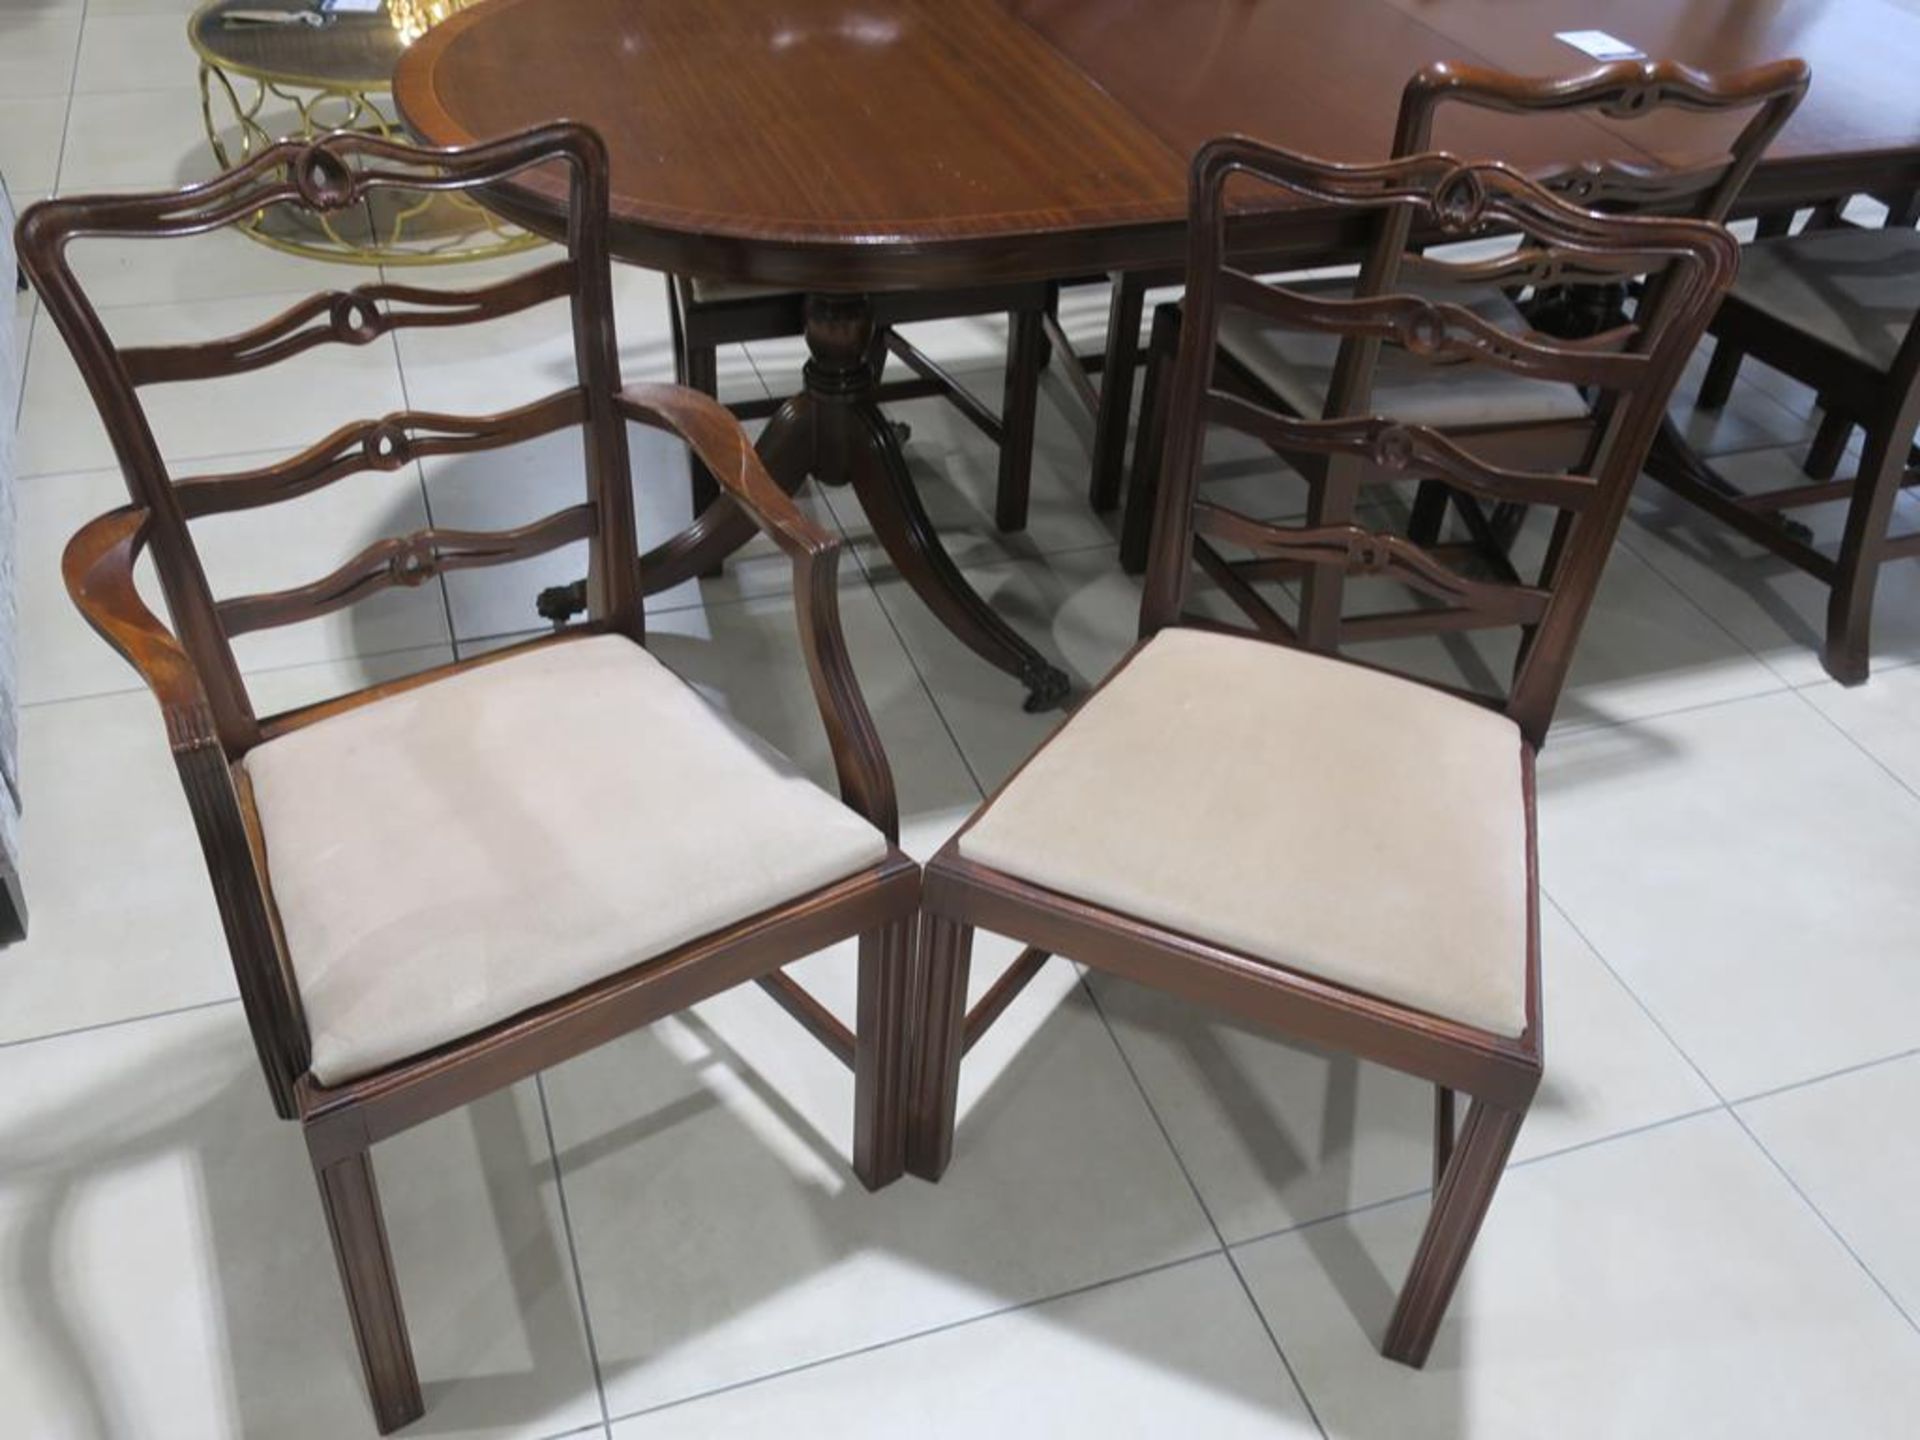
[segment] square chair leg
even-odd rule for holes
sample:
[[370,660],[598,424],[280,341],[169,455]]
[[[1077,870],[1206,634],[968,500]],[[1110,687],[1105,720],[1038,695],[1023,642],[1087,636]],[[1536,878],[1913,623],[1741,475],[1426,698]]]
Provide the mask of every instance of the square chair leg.
[[1381,1349],[1388,1358],[1416,1367],[1423,1366],[1499,1182],[1525,1113],[1500,1109],[1476,1100],[1469,1110],[1436,1191],[1429,1220],[1403,1285]]
[[362,1151],[317,1169],[316,1177],[378,1429],[385,1435],[422,1416],[424,1407],[369,1154]]
[[958,1077],[965,1041],[966,1005],[973,927],[927,911],[921,918],[917,992],[920,998],[913,1082],[908,1108],[907,1169],[923,1179],[937,1182],[951,1158],[957,1111]]
[[905,1120],[910,1028],[914,1022],[907,1003],[912,971],[913,921],[905,918],[860,936],[855,1062],[855,1122],[852,1166],[865,1187],[874,1191],[898,1179],[904,1170],[906,1145]]

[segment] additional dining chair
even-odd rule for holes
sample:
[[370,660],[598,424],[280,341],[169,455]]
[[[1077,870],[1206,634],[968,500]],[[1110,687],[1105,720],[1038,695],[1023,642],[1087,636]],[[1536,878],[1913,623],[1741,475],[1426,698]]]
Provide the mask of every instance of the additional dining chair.
[[[1737,244],[1721,226],[1699,221],[1603,217],[1570,207],[1505,168],[1429,154],[1366,167],[1333,166],[1235,137],[1205,145],[1193,165],[1186,326],[1169,392],[1168,452],[1141,617],[1142,641],[927,866],[916,987],[924,1003],[909,1114],[908,1169],[936,1179],[952,1157],[960,1057],[1052,952],[1273,1028],[1292,1039],[1388,1064],[1436,1085],[1436,1191],[1430,1218],[1384,1340],[1389,1357],[1423,1363],[1540,1077],[1542,1045],[1532,767],[1634,481],[1677,378],[1737,263]],[[1227,183],[1242,197],[1257,183],[1360,215],[1390,212],[1451,237],[1499,226],[1529,238],[1503,259],[1453,265],[1409,255],[1404,265],[1423,279],[1473,284],[1653,276],[1636,314],[1598,344],[1504,330],[1469,308],[1387,284],[1363,299],[1268,284],[1224,262]],[[1464,386],[1483,370],[1595,394],[1597,422],[1578,470],[1548,473],[1487,463],[1434,426],[1374,412],[1363,379],[1345,416],[1303,420],[1215,385],[1219,336],[1233,311],[1452,372]],[[1438,477],[1472,495],[1551,507],[1561,518],[1538,576],[1519,584],[1469,578],[1401,536],[1372,533],[1332,503],[1305,525],[1262,522],[1200,496],[1203,439],[1210,425],[1341,463],[1366,460],[1375,479]],[[1237,580],[1222,580],[1227,597],[1247,604],[1248,630],[1197,617],[1188,606],[1196,568],[1219,581],[1224,547],[1255,554],[1276,578],[1327,566],[1397,582],[1454,626],[1518,625],[1525,639],[1506,695],[1471,698],[1299,646],[1307,637]],[[978,925],[1028,947],[971,1015],[965,1009],[972,930]],[[1453,1092],[1474,1100],[1456,1137]]]
[[[369,1158],[372,1144],[736,984],[756,979],[854,1072],[854,1172],[871,1188],[897,1178],[903,1163],[904,1008],[919,871],[897,847],[893,782],[840,632],[835,598],[840,544],[804,517],[768,477],[736,422],[715,401],[678,387],[620,387],[608,265],[606,152],[591,130],[559,123],[465,150],[424,152],[356,133],[274,146],[219,180],[184,192],[61,199],[36,205],[22,220],[23,257],[104,418],[133,502],[86,525],[66,548],[65,577],[75,604],[154,691],[203,848],[248,1020],[276,1112],[303,1126],[380,1430],[391,1431],[424,1409]],[[336,212],[388,187],[477,190],[539,165],[572,175],[565,258],[467,293],[380,283],[314,296],[244,334],[191,344],[117,349],[68,265],[67,248],[79,236],[164,238],[212,231],[279,204]],[[793,562],[800,640],[838,774],[837,801],[709,705],[646,651],[628,453],[629,422],[677,434]],[[264,368],[319,345],[365,345],[397,330],[495,319],[564,297],[570,305],[578,383],[502,414],[475,417],[407,411],[347,423],[287,460],[257,468],[176,478],[156,442],[140,393]],[[567,632],[272,717],[256,716],[230,646],[235,635],[323,615],[387,589],[584,541],[589,551],[590,618]],[[215,599],[196,550],[191,521],[296,499],[358,471],[398,471],[424,456],[464,454],[572,428],[585,442],[584,501],[507,532],[424,529],[374,543],[325,576],[269,593]],[[852,1032],[780,970],[784,964],[858,936],[858,1022]],[[135,585],[135,563],[151,552],[173,628],[148,611]]]
[[[1920,556],[1920,533],[1891,535],[1895,502],[1903,485],[1920,483],[1913,446],[1920,423],[1920,233],[1909,224],[1873,229],[1844,224],[1756,242],[1745,248],[1740,273],[1712,326],[1722,345],[1715,358],[1749,356],[1811,386],[1827,412],[1808,462],[1812,482],[1749,495],[1732,491],[1709,465],[1688,454],[1649,473],[1739,533],[1829,586],[1822,663],[1841,684],[1862,684],[1870,673],[1872,611],[1880,567],[1890,559]],[[1838,552],[1830,555],[1780,523],[1786,511],[1843,501],[1848,509]],[[1864,429],[1865,444],[1854,480],[1832,480],[1853,426]],[[1702,403],[1724,398],[1717,387]]]
[[[1571,77],[1531,79],[1452,62],[1430,65],[1408,81],[1397,118],[1393,154],[1426,151],[1444,107],[1460,105],[1521,115],[1580,110],[1630,122],[1671,109],[1710,114],[1752,112],[1722,154],[1705,153],[1700,164],[1683,172],[1569,157],[1566,171],[1545,180],[1559,194],[1597,209],[1723,219],[1763,152],[1805,93],[1808,71],[1801,61],[1785,60],[1732,75],[1713,77],[1670,62],[1620,61]],[[1587,403],[1574,389],[1522,385],[1496,375],[1470,381],[1400,365],[1369,378],[1379,400],[1403,418],[1436,424],[1480,455],[1543,467],[1575,463],[1591,425]],[[1339,347],[1324,337],[1289,333],[1243,315],[1223,325],[1221,341],[1228,376],[1244,393],[1299,415],[1342,414],[1361,375],[1335,367]],[[1159,455],[1159,394],[1178,339],[1179,310],[1165,305],[1156,312],[1122,541],[1123,563],[1136,572],[1144,565]],[[1510,506],[1497,519],[1437,481],[1424,486],[1414,505],[1413,532],[1425,541],[1437,536],[1449,505],[1456,508],[1482,550],[1497,564],[1519,513]],[[1390,280],[1386,270],[1406,247],[1405,214],[1387,215],[1356,281],[1323,281],[1313,289],[1328,295],[1364,293]],[[1483,285],[1458,298],[1502,330],[1523,330],[1530,325],[1514,286]],[[1617,287],[1570,287],[1552,281],[1541,287],[1564,313],[1597,298],[1596,330],[1612,324]],[[1338,585],[1327,586],[1327,608],[1309,619],[1310,626],[1333,625]],[[1320,481],[1309,460],[1305,478],[1316,491]]]

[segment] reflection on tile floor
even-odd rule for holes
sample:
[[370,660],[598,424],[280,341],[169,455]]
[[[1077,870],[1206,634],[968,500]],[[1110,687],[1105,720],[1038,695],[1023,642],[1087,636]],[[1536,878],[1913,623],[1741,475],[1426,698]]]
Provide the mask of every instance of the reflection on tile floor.
[[[1859,692],[1825,683],[1812,652],[1820,608],[1813,590],[1648,492],[1608,573],[1541,776],[1549,1075],[1435,1358],[1421,1374],[1380,1361],[1372,1346],[1426,1208],[1428,1098],[1417,1083],[1278,1042],[1125,984],[1053,966],[972,1057],[951,1174],[867,1196],[849,1174],[846,1077],[756,991],[731,994],[378,1147],[378,1161],[430,1410],[417,1434],[545,1437],[883,1436],[1909,1436],[1920,1405],[1920,1255],[1911,1221],[1920,1048],[1920,665],[1920,565],[1895,566],[1882,585],[1878,674]],[[103,440],[50,326],[32,327],[19,491],[28,943],[0,956],[0,1405],[7,1436],[372,1434],[298,1135],[273,1121],[253,1065],[195,841],[151,703],[68,609],[56,566],[67,533],[118,497]],[[928,506],[972,583],[1078,682],[1096,681],[1132,641],[1140,589],[1115,564],[1112,525],[1083,506],[1088,423],[1056,377],[1043,399],[1030,528],[1011,538],[992,529],[993,452],[938,401],[899,407]],[[880,552],[849,494],[804,495],[803,504],[852,542],[841,604],[854,660],[899,779],[908,849],[925,857],[1058,720],[1022,714],[1017,689],[935,625]],[[189,88],[115,89],[179,0],[46,6],[0,63],[0,157],[40,190],[190,176],[202,163]],[[493,526],[547,511],[577,485],[578,448],[557,436],[512,455],[368,478],[294,517],[242,517],[205,538],[223,588],[313,573],[395,526]],[[257,704],[280,709],[534,631],[533,594],[578,569],[566,553],[499,571],[462,574],[241,650]],[[652,633],[667,661],[822,780],[830,766],[796,648],[784,561],[756,544],[714,578],[654,598]],[[552,309],[505,324],[489,342],[419,331],[348,356],[315,354],[308,379],[345,412],[501,404],[566,358]],[[103,245],[84,262],[123,334],[233,324],[341,275],[216,236],[191,258]],[[315,420],[287,377],[161,408],[162,441],[177,460],[207,469],[310,439]],[[1791,471],[1810,433],[1809,396],[1750,367],[1725,413],[1680,418],[1733,471]],[[617,283],[628,378],[670,374],[660,278],[633,270]],[[643,527],[665,536],[688,510],[683,452],[644,436],[634,450]],[[995,397],[1003,328],[970,321],[916,337]],[[729,396],[792,383],[794,346],[754,344],[721,357]],[[1239,504],[1290,514],[1299,488],[1242,454],[1218,463]],[[832,950],[799,970],[843,1014],[852,1004],[851,954]],[[96,93],[67,121],[64,90],[14,82],[58,62]],[[1093,341],[1105,306],[1070,292],[1067,327]],[[1014,947],[983,935],[974,983],[986,986]],[[1398,657],[1443,674],[1465,652]]]

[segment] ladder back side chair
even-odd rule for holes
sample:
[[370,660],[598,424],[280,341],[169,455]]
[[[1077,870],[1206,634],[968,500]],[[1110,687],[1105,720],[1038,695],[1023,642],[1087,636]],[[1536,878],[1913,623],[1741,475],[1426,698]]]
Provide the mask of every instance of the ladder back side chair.
[[[1745,248],[1741,271],[1711,328],[1720,339],[1702,393],[1702,405],[1723,404],[1740,360],[1745,354],[1815,389],[1825,414],[1804,466],[1811,482],[1746,495],[1731,490],[1709,465],[1690,456],[1650,472],[1676,493],[1829,588],[1821,662],[1833,679],[1848,685],[1863,683],[1870,674],[1872,617],[1879,573],[1886,561],[1920,556],[1920,533],[1892,534],[1896,500],[1903,486],[1920,483],[1920,453],[1913,448],[1920,421],[1920,237],[1910,204],[1877,230],[1838,221],[1791,236],[1761,239]],[[1834,502],[1848,507],[1838,549],[1832,555],[1815,546],[1810,531],[1782,523],[1786,512]],[[1864,446],[1854,478],[1834,479],[1854,426],[1864,430]]]
[[[1389,1357],[1423,1363],[1540,1077],[1542,1049],[1532,766],[1628,497],[1677,377],[1736,266],[1737,244],[1721,226],[1695,220],[1605,217],[1570,207],[1506,168],[1433,153],[1360,168],[1321,163],[1237,137],[1204,146],[1193,166],[1186,328],[1170,389],[1169,450],[1136,649],[927,866],[916,987],[925,1004],[909,1109],[909,1169],[935,1179],[952,1157],[960,1057],[1054,952],[1268,1027],[1293,1040],[1390,1065],[1436,1085],[1436,1190],[1430,1219],[1383,1342]],[[1266,283],[1224,261],[1224,195],[1230,184],[1275,186],[1327,206],[1391,213],[1456,237],[1496,224],[1529,237],[1514,255],[1451,266],[1410,255],[1406,267],[1421,278],[1489,285],[1552,274],[1587,279],[1658,277],[1625,327],[1588,342],[1506,331],[1468,307],[1406,289],[1357,298]],[[1437,427],[1373,411],[1363,385],[1348,416],[1302,419],[1217,384],[1218,333],[1239,308],[1274,323],[1403,351],[1410,364],[1487,368],[1537,384],[1590,387],[1598,416],[1584,463],[1573,473],[1514,470],[1478,458]],[[1480,498],[1550,506],[1566,518],[1548,562],[1531,584],[1469,579],[1407,539],[1338,520],[1281,525],[1234,512],[1199,495],[1203,442],[1211,426],[1323,456],[1367,456],[1385,475],[1438,478]],[[1242,627],[1191,612],[1196,567],[1241,600],[1219,557],[1230,548],[1277,568],[1327,565],[1401,581],[1452,623],[1520,623],[1528,636],[1508,695],[1493,703],[1329,655],[1256,599]],[[1025,944],[1008,977],[967,1014],[967,971],[975,926]],[[1474,1101],[1456,1136],[1454,1092]]]
[[[421,151],[351,132],[271,148],[214,182],[182,192],[59,199],[33,207],[22,222],[23,257],[104,418],[132,499],[76,534],[63,561],[70,594],[97,632],[138,670],[157,698],[210,873],[248,1022],[277,1114],[303,1126],[378,1424],[384,1433],[422,1414],[423,1404],[370,1163],[370,1145],[731,986],[755,979],[854,1071],[854,1171],[875,1188],[902,1171],[906,986],[919,871],[897,848],[893,782],[840,632],[835,574],[840,548],[771,483],[735,420],[713,400],[674,386],[621,388],[610,299],[606,152],[591,130],[559,123],[465,150]],[[378,283],[312,297],[245,333],[190,345],[117,348],[68,264],[68,243],[90,235],[160,240],[214,230],[280,204],[336,212],[388,187],[475,191],[534,166],[566,167],[572,198],[564,259],[465,293]],[[629,422],[677,434],[792,561],[799,633],[842,795],[834,799],[716,711],[646,651],[627,440]],[[404,328],[483,322],[562,299],[569,305],[577,376],[567,388],[504,413],[477,417],[408,411],[349,422],[279,464],[177,477],[160,453],[141,392],[257,370],[321,345],[362,345]],[[327,575],[269,593],[215,598],[194,545],[195,520],[295,499],[357,472],[499,446],[577,426],[585,444],[583,501],[503,533],[428,529],[376,542]],[[310,618],[452,570],[512,561],[581,540],[589,547],[588,620],[557,635],[275,716],[255,715],[230,645],[235,635]],[[780,970],[809,952],[858,936],[858,1028],[852,1032]],[[172,628],[151,612],[134,585],[134,564],[150,550]]]
[[[1569,77],[1534,79],[1457,63],[1432,64],[1411,78],[1403,94],[1395,128],[1394,155],[1430,150],[1436,126],[1448,106],[1474,107],[1521,117],[1572,110],[1632,121],[1671,108],[1708,115],[1748,113],[1723,154],[1709,153],[1688,170],[1669,171],[1567,157],[1567,169],[1545,181],[1557,194],[1594,209],[1723,220],[1763,152],[1805,93],[1805,64],[1789,59],[1728,76],[1709,76],[1670,62],[1620,61]],[[1575,386],[1539,387],[1496,375],[1466,377],[1393,362],[1363,378],[1370,348],[1292,332],[1244,314],[1222,326],[1222,347],[1227,376],[1245,394],[1298,415],[1344,415],[1364,379],[1381,403],[1400,418],[1436,424],[1485,458],[1543,468],[1576,464],[1593,424],[1589,405]],[[1617,286],[1575,286],[1548,276],[1534,287],[1479,285],[1455,298],[1511,332],[1548,326],[1563,334],[1603,329],[1616,319]],[[1135,571],[1144,566],[1160,452],[1159,398],[1178,338],[1179,310],[1165,305],[1156,312],[1123,538],[1123,560]],[[1437,538],[1449,506],[1457,510],[1477,548],[1498,571],[1523,510],[1507,504],[1490,516],[1477,502],[1433,480],[1419,489],[1409,530],[1425,543]],[[1320,282],[1313,288],[1329,295],[1374,293],[1390,285],[1408,241],[1405,212],[1387,213],[1356,279]],[[1339,514],[1351,500],[1351,466],[1327,466],[1299,456],[1312,507]],[[1338,626],[1342,586],[1337,573],[1325,572],[1310,581],[1308,625],[1325,638]]]

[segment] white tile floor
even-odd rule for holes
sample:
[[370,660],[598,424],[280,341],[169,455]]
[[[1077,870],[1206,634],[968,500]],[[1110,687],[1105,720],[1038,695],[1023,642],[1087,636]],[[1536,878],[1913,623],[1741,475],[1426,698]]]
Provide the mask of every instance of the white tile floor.
[[[971,1058],[951,1175],[867,1196],[849,1175],[846,1079],[757,993],[735,993],[381,1146],[378,1161],[434,1435],[785,1436],[1913,1436],[1920,1407],[1920,1126],[1920,899],[1920,565],[1883,582],[1876,679],[1847,693],[1820,677],[1813,589],[1648,493],[1621,540],[1541,773],[1549,1075],[1433,1360],[1416,1375],[1372,1350],[1427,1205],[1426,1094],[1397,1076],[1287,1046],[1129,986],[1053,967]],[[56,579],[60,544],[118,490],[103,440],[50,325],[32,324],[21,443],[21,598],[29,941],[0,956],[0,1434],[23,1437],[370,1435],[349,1333],[297,1135],[272,1119],[253,1062],[193,835],[150,701],[72,614]],[[201,168],[189,61],[155,70],[186,0],[0,0],[0,157],[21,192],[172,180]],[[992,453],[937,402],[902,407],[929,503],[973,582],[1080,681],[1098,678],[1130,640],[1138,589],[1116,570],[1111,529],[1080,502],[1090,427],[1055,382],[1044,402],[1032,526],[1018,538],[991,530]],[[855,543],[842,606],[857,665],[900,782],[909,848],[925,855],[1053,723],[931,621],[878,553],[847,495],[804,500]],[[161,407],[166,446],[189,469],[313,438],[312,393],[347,411],[491,405],[554,362],[560,318],[550,310],[481,341],[422,332],[287,373]],[[557,439],[528,453],[337,486],[305,511],[207,533],[209,562],[228,588],[320,570],[374,536],[420,524],[493,525],[542,510],[575,483],[573,450]],[[577,566],[569,555],[408,593],[242,649],[258,704],[274,709],[484,647],[533,626],[532,592]],[[662,655],[818,775],[828,762],[791,634],[784,564],[756,546],[714,581],[656,598]],[[180,250],[104,246],[87,264],[120,333],[203,332],[259,316],[341,274],[215,238]],[[1722,417],[1682,417],[1731,470],[1791,468],[1810,431],[1805,394],[1756,372]],[[617,288],[628,376],[668,374],[658,277],[626,271]],[[683,458],[649,442],[635,481],[651,535],[685,517]],[[994,325],[931,326],[925,341],[997,394]],[[729,394],[789,384],[796,351],[777,343],[725,356]],[[802,975],[843,1010],[852,999],[849,955],[809,960]],[[1069,320],[1091,341],[1103,306],[1077,295]],[[986,937],[979,985],[1012,948]]]

